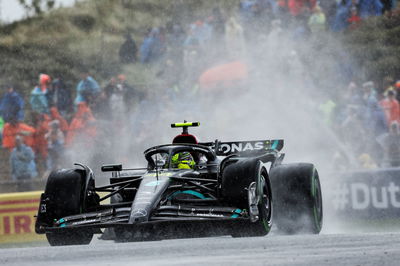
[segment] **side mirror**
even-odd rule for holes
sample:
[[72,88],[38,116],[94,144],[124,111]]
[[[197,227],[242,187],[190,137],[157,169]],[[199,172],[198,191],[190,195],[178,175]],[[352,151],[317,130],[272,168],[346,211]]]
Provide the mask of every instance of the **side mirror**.
[[112,165],[104,165],[101,167],[101,171],[104,172],[115,172],[122,171],[122,164],[116,164]]

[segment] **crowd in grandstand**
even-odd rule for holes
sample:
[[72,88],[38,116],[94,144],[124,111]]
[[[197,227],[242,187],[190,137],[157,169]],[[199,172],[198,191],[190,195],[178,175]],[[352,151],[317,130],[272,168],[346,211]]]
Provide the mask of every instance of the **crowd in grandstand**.
[[[208,17],[196,20],[188,26],[172,23],[165,26],[149,29],[142,43],[138,47],[130,34],[125,35],[126,39],[118,52],[122,63],[140,63],[145,64],[156,62],[165,65],[162,72],[158,73],[166,82],[168,89],[161,95],[163,104],[170,102],[185,88],[184,96],[191,97],[199,94],[197,81],[200,73],[207,67],[201,64],[213,65],[218,58],[215,53],[231,60],[242,59],[246,54],[246,40],[250,39],[254,28],[264,24],[265,33],[271,38],[286,28],[290,29],[294,39],[327,30],[338,31],[355,28],[365,18],[393,11],[396,1],[364,0],[317,1],[313,0],[245,0],[240,3],[238,18],[223,16],[219,9],[214,9]],[[6,86],[6,91],[0,100],[0,110],[2,133],[2,147],[10,152],[11,175],[13,180],[31,179],[62,166],[62,161],[67,160],[68,152],[76,148],[90,150],[96,146],[96,138],[102,134],[108,134],[102,128],[100,121],[111,121],[115,127],[123,130],[124,119],[125,114],[140,111],[140,115],[130,117],[134,122],[144,127],[152,112],[147,112],[146,108],[158,108],[148,100],[158,99],[150,91],[145,94],[128,84],[124,75],[115,76],[103,87],[92,77],[87,69],[82,69],[81,78],[73,94],[65,85],[61,76],[51,77],[46,74],[39,74],[38,85],[33,88],[29,97],[29,105],[25,104],[23,98],[11,84]],[[352,147],[364,167],[374,167],[378,165],[400,166],[400,106],[400,82],[387,77],[384,85],[377,85],[370,81],[363,84],[350,83],[346,94],[336,101],[330,99],[320,105],[319,109],[326,123],[336,131],[344,142]],[[226,49],[208,50],[209,45],[223,41]],[[32,118],[29,126],[26,121],[26,109]],[[138,133],[137,139],[145,138]],[[134,102],[137,108],[133,110]]]
[[102,117],[110,114],[110,110],[115,115],[121,100],[128,103],[132,98],[133,88],[129,88],[123,75],[119,75],[115,80],[114,77],[103,91],[95,80],[84,70],[82,77],[76,88],[76,99],[72,101],[72,94],[62,85],[62,81],[58,78],[52,81],[50,75],[40,74],[39,83],[31,92],[29,99],[32,122],[31,126],[24,122],[25,112],[23,99],[14,89],[12,85],[7,86],[7,91],[1,99],[0,112],[4,125],[2,129],[2,147],[11,151],[11,172],[13,180],[33,178],[37,175],[37,167],[47,172],[59,168],[61,161],[66,159],[64,153],[66,148],[82,145],[88,149],[93,148],[93,139],[97,136],[95,118],[91,109],[98,110],[95,116]]

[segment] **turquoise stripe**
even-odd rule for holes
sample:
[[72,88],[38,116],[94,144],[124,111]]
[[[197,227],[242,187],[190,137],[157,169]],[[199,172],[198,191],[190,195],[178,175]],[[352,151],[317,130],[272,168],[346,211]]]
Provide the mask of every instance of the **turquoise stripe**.
[[179,194],[189,194],[201,199],[209,199],[207,198],[202,194],[196,191],[190,190],[186,190],[184,191],[177,191],[172,194],[168,197],[168,199],[172,199],[175,196]]
[[279,140],[275,140],[272,145],[271,148],[272,149],[276,149],[279,143]]

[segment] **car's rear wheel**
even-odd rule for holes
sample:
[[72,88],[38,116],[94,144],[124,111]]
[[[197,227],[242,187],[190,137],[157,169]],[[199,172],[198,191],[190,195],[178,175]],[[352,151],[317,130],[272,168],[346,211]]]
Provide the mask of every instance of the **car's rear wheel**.
[[260,160],[249,159],[247,160],[239,161],[226,167],[222,177],[222,193],[224,198],[228,201],[236,203],[243,208],[248,209],[251,201],[249,198],[249,189],[254,189],[255,197],[257,203],[256,207],[258,211],[258,216],[254,222],[248,221],[242,221],[232,222],[233,230],[231,234],[234,237],[265,236],[270,231],[272,224],[272,195],[269,177],[267,171]]
[[305,163],[293,164],[280,165],[272,168],[270,174],[273,191],[274,203],[274,222],[281,233],[288,234],[295,234],[299,233],[312,234],[317,234],[322,230],[323,213],[321,187],[318,173],[314,165]]

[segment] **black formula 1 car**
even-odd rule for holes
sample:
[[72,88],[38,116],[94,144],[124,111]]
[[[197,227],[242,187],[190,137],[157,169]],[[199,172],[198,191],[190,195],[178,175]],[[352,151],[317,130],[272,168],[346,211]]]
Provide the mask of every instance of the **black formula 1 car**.
[[[281,164],[285,155],[279,152],[283,147],[283,140],[270,140],[227,142],[214,142],[198,143],[196,137],[188,133],[188,126],[199,126],[198,122],[188,123],[175,123],[170,126],[183,128],[183,133],[175,137],[172,144],[156,146],[146,150],[144,155],[148,163],[147,168],[125,169],[119,164],[102,166],[102,172],[112,172],[109,185],[96,187],[93,172],[89,167],[79,164],[76,169],[64,169],[52,172],[48,178],[45,190],[41,197],[35,228],[38,234],[45,234],[50,245],[88,244],[96,233],[102,233],[101,229],[105,228],[116,241],[140,241],[187,237],[197,237],[221,235],[230,235],[234,237],[261,236],[268,234],[274,221],[279,231],[287,234],[300,233],[318,234],[321,229],[323,216],[321,190],[318,173],[314,166],[306,163],[292,164]],[[189,167],[177,167],[174,158],[181,154],[190,154],[192,162]],[[110,203],[102,204],[108,198]]]

